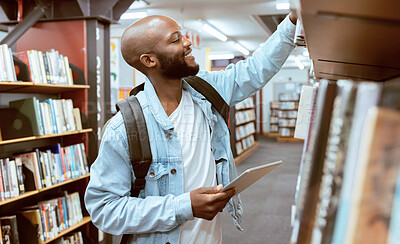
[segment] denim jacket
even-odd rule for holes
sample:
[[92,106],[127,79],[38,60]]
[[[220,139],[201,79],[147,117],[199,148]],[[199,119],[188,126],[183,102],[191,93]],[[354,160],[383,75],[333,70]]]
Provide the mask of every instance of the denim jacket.
[[[189,192],[183,193],[183,175],[181,151],[180,145],[172,123],[165,112],[150,81],[146,80],[144,91],[137,94],[138,100],[141,104],[147,125],[153,160],[147,175],[145,189],[141,191],[138,198],[130,196],[131,183],[135,178],[129,158],[129,152],[126,131],[121,113],[117,113],[111,120],[106,129],[100,145],[98,157],[92,165],[90,180],[85,195],[85,204],[95,226],[105,232],[115,235],[130,234],[129,243],[179,243],[180,233],[180,225],[184,222],[193,218],[190,196]],[[291,52],[294,47],[293,40],[295,27],[288,17],[278,26],[278,30],[268,39],[264,46],[255,51],[251,57],[234,65],[230,65],[223,71],[214,72],[200,71],[197,75],[210,83],[221,95],[228,104],[232,106],[250,96],[263,87],[279,70]],[[211,147],[215,160],[219,162],[216,166],[218,184],[226,185],[236,177],[236,168],[230,146],[230,139],[229,130],[222,117],[201,94],[184,82],[183,89],[187,89],[192,95],[194,102],[198,104],[203,112],[211,129]],[[226,206],[233,219],[234,224],[240,229],[242,210],[240,196],[234,196]]]

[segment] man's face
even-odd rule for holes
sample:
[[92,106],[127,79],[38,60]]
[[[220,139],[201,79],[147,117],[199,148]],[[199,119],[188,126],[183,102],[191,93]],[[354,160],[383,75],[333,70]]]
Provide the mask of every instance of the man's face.
[[196,75],[199,70],[199,65],[195,62],[195,58],[191,53],[192,49],[190,48],[191,42],[184,37],[180,32],[181,28],[177,25],[175,21],[171,20],[172,21],[165,22],[164,28],[162,28],[163,33],[162,37],[160,41],[156,46],[154,50],[157,58],[159,60],[160,70],[164,76],[180,79],[186,76]]

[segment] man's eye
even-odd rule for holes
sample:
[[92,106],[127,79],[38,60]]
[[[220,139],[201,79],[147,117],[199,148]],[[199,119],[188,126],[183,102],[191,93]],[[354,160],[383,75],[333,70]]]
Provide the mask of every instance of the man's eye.
[[180,42],[180,39],[177,39],[172,42],[174,43],[176,43]]

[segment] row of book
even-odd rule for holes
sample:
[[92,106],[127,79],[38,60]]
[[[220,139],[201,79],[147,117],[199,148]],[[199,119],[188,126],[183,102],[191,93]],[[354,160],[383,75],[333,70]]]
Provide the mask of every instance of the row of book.
[[236,140],[239,140],[245,137],[255,133],[255,127],[254,123],[249,123],[244,125],[236,127],[236,131],[235,136],[236,134]]
[[294,137],[294,134],[295,128],[283,127],[279,127],[278,125],[278,132],[280,137]]
[[7,44],[3,44],[1,45],[0,46],[0,82],[3,81],[9,81],[14,82],[12,81],[17,81],[14,65],[14,63],[11,49],[9,48]]
[[9,102],[9,107],[17,109],[22,114],[28,118],[32,127],[33,135],[38,136],[45,135],[56,134],[79,130],[82,130],[82,126],[80,112],[79,108],[73,108],[73,103],[72,99],[53,99],[51,98],[40,101],[35,97],[32,97],[24,99]]
[[279,101],[299,101],[300,95],[299,93],[280,93],[278,97]]
[[288,101],[272,101],[270,105],[272,110],[290,110],[288,109],[297,110],[298,108],[298,102]]
[[83,244],[83,237],[81,232],[79,231],[80,232],[75,232],[61,237],[55,241],[55,244]]
[[296,125],[296,119],[284,119],[280,118],[278,124],[279,122],[279,127],[295,127]]
[[71,68],[70,69],[69,64],[68,57],[61,54],[56,50],[52,49],[44,52],[35,50],[28,50],[21,52],[15,53],[14,56],[20,60],[28,66],[29,74],[31,81],[36,84],[48,84],[69,85],[73,85],[73,80]]
[[[19,244],[28,243],[36,243],[40,244],[50,239],[55,238],[58,234],[82,221],[83,217],[79,193],[75,192],[71,194],[64,192],[64,195],[59,197],[44,201],[39,202],[35,205],[26,207],[21,211],[14,215],[0,217],[1,233],[3,243]],[[82,234],[78,234],[78,238],[74,238],[83,241]],[[67,235],[62,241],[71,240]]]
[[237,111],[235,114],[236,124],[241,124],[247,122],[249,122],[255,120],[255,114],[254,109],[250,109],[250,110],[241,111]]
[[242,101],[235,105],[235,109],[239,109],[254,108],[254,102],[253,97],[250,97]]
[[279,129],[279,126],[276,124],[270,124],[270,132],[273,133],[278,133]]
[[58,144],[46,149],[36,149],[35,151],[14,156],[13,158],[0,159],[0,200],[4,201],[10,198],[18,197],[28,191],[32,191],[41,189],[85,175],[89,173],[89,169],[85,152],[85,147],[83,143],[62,147]]
[[236,143],[236,151],[237,155],[241,154],[243,151],[249,148],[255,144],[255,139],[253,135],[248,136],[250,137],[246,137],[241,140],[237,142]]
[[295,197],[296,209],[291,243],[331,243],[335,244],[350,243],[399,243],[400,237],[399,225],[400,221],[400,109],[400,84],[399,80],[384,83],[362,82],[354,82],[346,80],[335,82],[321,80],[318,86],[312,88],[312,102],[307,110],[311,111],[306,139],[304,145]]
[[274,110],[275,113],[277,117],[282,118],[292,118],[296,119],[297,117],[297,110],[288,111]]

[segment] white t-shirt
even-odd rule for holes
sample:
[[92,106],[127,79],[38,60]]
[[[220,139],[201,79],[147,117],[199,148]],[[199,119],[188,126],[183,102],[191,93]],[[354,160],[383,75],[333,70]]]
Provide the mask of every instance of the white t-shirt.
[[[180,141],[183,164],[184,192],[189,192],[200,187],[211,187],[217,185],[215,164],[213,155],[211,151],[211,139],[210,130],[206,118],[198,104],[194,103],[191,94],[187,91],[183,89],[181,100],[179,106],[169,117],[174,125],[174,129],[177,134]],[[220,224],[220,217],[218,213],[212,221],[199,218],[194,218],[193,220],[187,221],[181,225],[181,234],[180,243],[185,244],[189,243],[216,244],[222,243],[222,238]]]

